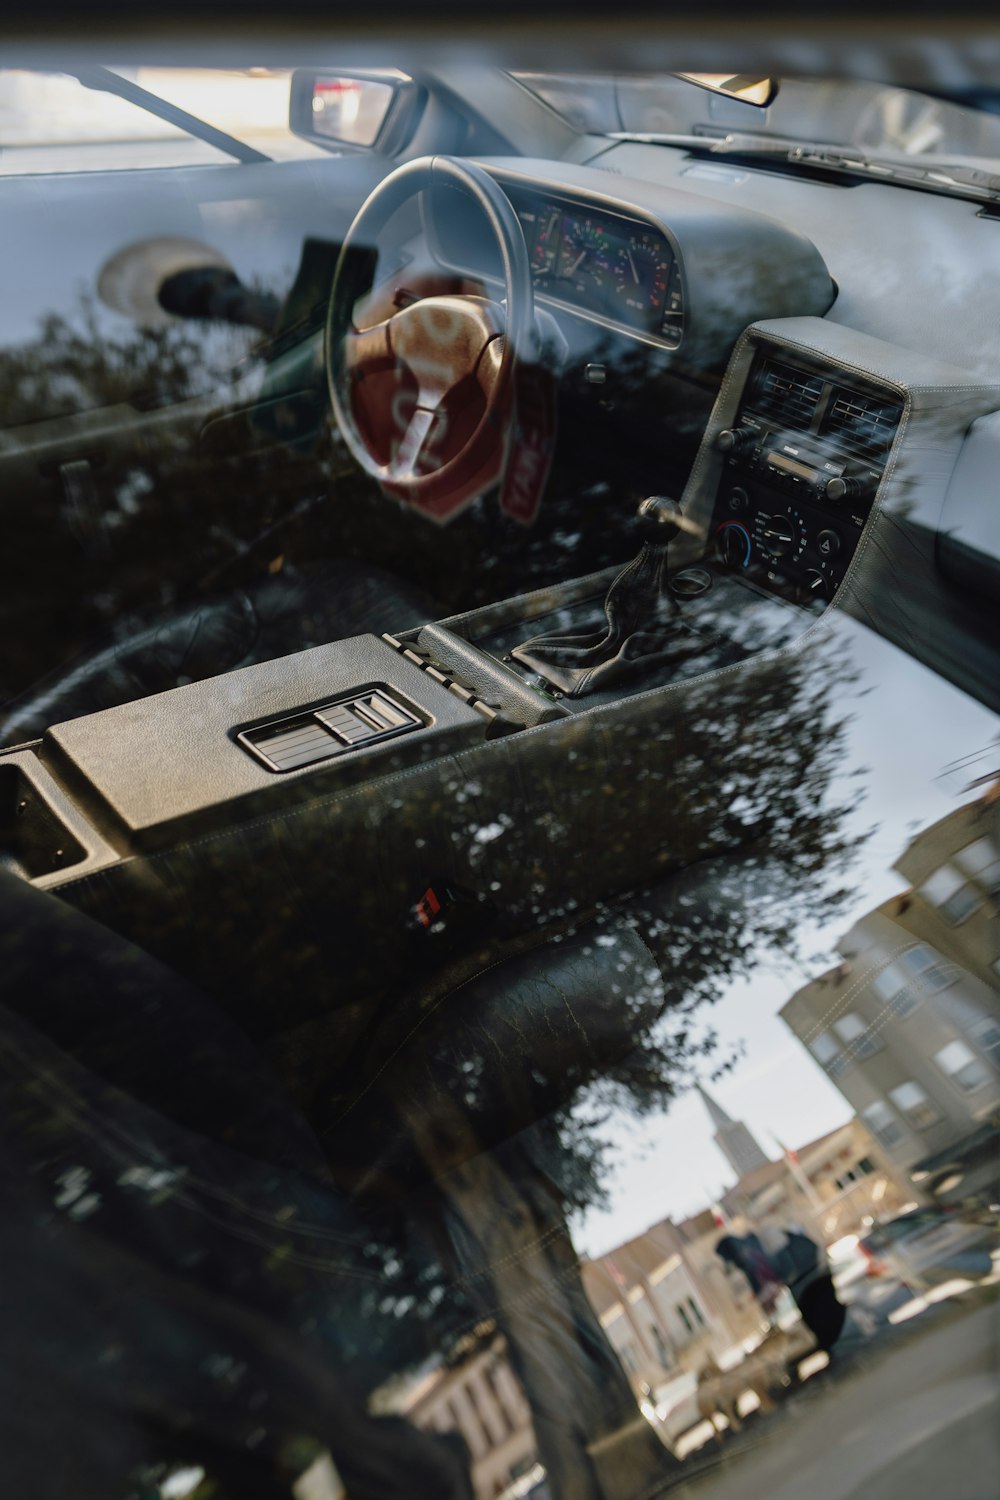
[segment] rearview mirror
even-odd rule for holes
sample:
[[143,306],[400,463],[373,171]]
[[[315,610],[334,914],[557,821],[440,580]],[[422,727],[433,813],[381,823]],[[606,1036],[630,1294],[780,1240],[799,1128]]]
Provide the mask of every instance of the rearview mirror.
[[418,91],[410,79],[390,69],[366,73],[299,69],[292,74],[289,111],[289,126],[293,133],[313,143],[332,149],[338,147],[392,149],[401,144],[415,120],[419,104]]
[[773,101],[779,91],[778,79],[738,75],[679,73],[675,76],[710,91],[741,102],[765,108]]

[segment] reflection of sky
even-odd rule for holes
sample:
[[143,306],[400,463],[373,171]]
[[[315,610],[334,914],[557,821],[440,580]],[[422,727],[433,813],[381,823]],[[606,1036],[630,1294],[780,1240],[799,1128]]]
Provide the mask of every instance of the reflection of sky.
[[[913,659],[847,617],[839,617],[839,632],[864,670],[853,721],[846,730],[845,779],[858,766],[869,768],[861,783],[867,794],[847,824],[858,835],[874,828],[848,878],[856,895],[832,929],[801,934],[806,966],[800,969],[766,956],[750,981],[737,983],[705,1017],[719,1033],[721,1055],[743,1042],[745,1057],[710,1089],[731,1117],[745,1121],[768,1154],[777,1156],[776,1138],[789,1147],[799,1146],[847,1121],[852,1109],[776,1014],[794,990],[829,964],[833,945],[852,923],[906,884],[890,867],[917,831],[933,823],[963,801],[962,786],[998,764],[990,749],[999,727],[990,712]],[[610,1180],[610,1207],[607,1213],[590,1212],[573,1233],[579,1250],[599,1254],[666,1215],[677,1217],[705,1208],[734,1175],[714,1144],[706,1110],[697,1095],[685,1094],[668,1113],[640,1123],[620,1115],[608,1130],[618,1149],[616,1170]],[[954,761],[983,751],[982,760],[956,774],[942,774]],[[857,785],[845,780],[839,789],[845,799]]]

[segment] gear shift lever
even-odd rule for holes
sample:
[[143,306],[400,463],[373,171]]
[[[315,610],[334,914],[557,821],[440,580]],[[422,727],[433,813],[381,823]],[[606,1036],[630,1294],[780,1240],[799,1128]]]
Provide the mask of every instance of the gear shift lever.
[[678,606],[665,589],[668,545],[680,532],[702,536],[702,528],[684,516],[677,501],[663,496],[649,496],[638,505],[637,518],[643,543],[638,555],[618,573],[609,588],[604,602],[606,629],[582,635],[547,634],[535,637],[512,650],[513,657],[574,698],[600,689],[638,664],[660,654]]

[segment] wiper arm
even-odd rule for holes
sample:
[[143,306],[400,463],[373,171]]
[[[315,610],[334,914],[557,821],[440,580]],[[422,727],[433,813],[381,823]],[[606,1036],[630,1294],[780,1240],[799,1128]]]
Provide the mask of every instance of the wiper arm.
[[169,123],[246,164],[259,164],[273,160],[254,148],[135,83],[122,77],[105,66],[93,65],[75,68],[63,67],[59,70],[76,79],[86,88],[118,97]]
[[789,153],[789,162],[799,161],[812,166],[927,187],[965,197],[975,197],[991,202],[1000,201],[1000,175],[980,168],[957,164],[921,164],[882,159],[840,148],[798,146]]
[[786,157],[797,144],[791,139],[750,133],[730,132],[720,134],[635,132],[606,132],[610,139],[632,142],[686,147],[723,155],[752,155]]
[[849,148],[817,143],[801,144],[785,138],[738,133],[720,135],[614,132],[613,139],[681,147],[723,157],[772,159],[819,170],[861,176],[913,186],[970,200],[994,203],[1000,201],[1000,175],[981,168],[957,164],[906,162],[877,157]]

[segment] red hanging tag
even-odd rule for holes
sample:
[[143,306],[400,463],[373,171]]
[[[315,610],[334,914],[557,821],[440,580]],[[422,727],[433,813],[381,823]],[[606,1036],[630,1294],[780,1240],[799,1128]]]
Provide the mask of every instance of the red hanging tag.
[[535,523],[554,456],[557,420],[556,382],[552,373],[538,364],[524,364],[517,367],[515,374],[515,396],[512,420],[512,430],[501,482],[499,505],[501,511],[526,527]]

